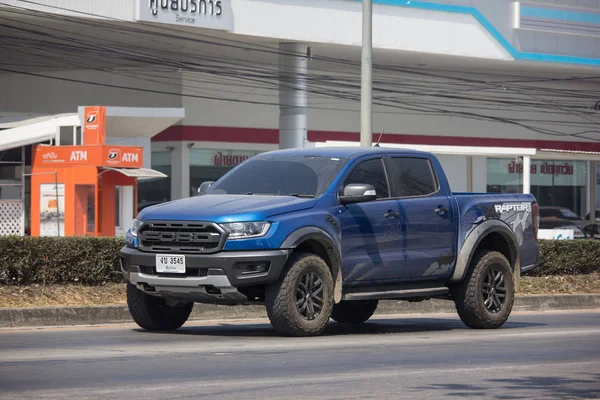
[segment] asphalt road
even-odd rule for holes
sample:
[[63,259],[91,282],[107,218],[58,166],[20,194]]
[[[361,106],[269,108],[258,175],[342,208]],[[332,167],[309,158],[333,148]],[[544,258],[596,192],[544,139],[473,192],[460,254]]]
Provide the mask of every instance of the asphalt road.
[[455,315],[431,315],[378,319],[357,327],[349,327],[331,323],[325,336],[314,338],[285,338],[276,336],[268,324],[252,322],[220,323],[191,323],[175,333],[151,333],[142,331],[131,325],[79,328],[26,329],[0,331],[0,398],[5,399],[184,399],[398,399],[475,398],[498,399],[531,398],[600,398],[600,312],[547,313],[514,313],[504,328],[492,331],[466,329]]

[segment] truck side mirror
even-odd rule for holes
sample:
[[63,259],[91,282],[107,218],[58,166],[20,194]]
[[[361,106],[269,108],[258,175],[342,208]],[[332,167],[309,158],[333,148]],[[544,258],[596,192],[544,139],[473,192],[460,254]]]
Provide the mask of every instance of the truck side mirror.
[[377,199],[376,192],[375,188],[369,184],[350,184],[346,186],[345,185],[343,195],[339,197],[341,203],[345,205],[347,204],[364,202],[373,201]]
[[214,181],[206,181],[208,182],[203,182],[198,189],[198,194],[199,196],[205,194],[208,189],[214,184]]

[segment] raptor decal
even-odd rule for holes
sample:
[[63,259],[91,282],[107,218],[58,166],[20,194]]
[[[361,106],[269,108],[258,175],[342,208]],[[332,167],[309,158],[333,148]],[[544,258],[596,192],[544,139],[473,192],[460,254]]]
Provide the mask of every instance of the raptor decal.
[[472,221],[472,225],[467,233],[466,237],[480,224],[485,221],[492,219],[500,220],[507,224],[514,233],[520,247],[523,243],[523,236],[526,230],[531,227],[533,222],[532,215],[532,204],[525,202],[520,203],[503,203],[499,204],[485,205],[472,209],[467,215]]

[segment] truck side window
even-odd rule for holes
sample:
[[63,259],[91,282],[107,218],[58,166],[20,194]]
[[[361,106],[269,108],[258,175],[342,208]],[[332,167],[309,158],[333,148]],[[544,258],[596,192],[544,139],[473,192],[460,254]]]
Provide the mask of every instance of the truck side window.
[[369,184],[373,185],[376,191],[377,198],[389,198],[389,191],[388,184],[384,168],[382,159],[373,159],[371,160],[365,161],[357,165],[348,176],[344,182],[344,186],[351,184]]
[[400,193],[395,193],[393,197],[404,197],[425,196],[434,193],[438,190],[438,185],[429,159],[419,158],[395,157],[391,159],[395,169],[394,174],[390,179],[395,179],[396,189]]

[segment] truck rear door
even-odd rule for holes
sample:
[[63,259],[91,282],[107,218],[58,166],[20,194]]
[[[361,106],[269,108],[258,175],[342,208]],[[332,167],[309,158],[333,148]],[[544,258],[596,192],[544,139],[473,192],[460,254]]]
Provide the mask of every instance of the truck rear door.
[[448,276],[451,271],[451,266],[455,258],[455,231],[456,227],[455,210],[444,174],[436,174],[436,168],[441,168],[438,162],[434,164],[434,160],[425,156],[396,156],[386,159],[386,165],[392,172],[389,176],[392,195],[397,200],[400,213],[400,241],[399,245],[403,250],[403,257],[402,280],[424,280],[443,279]]

